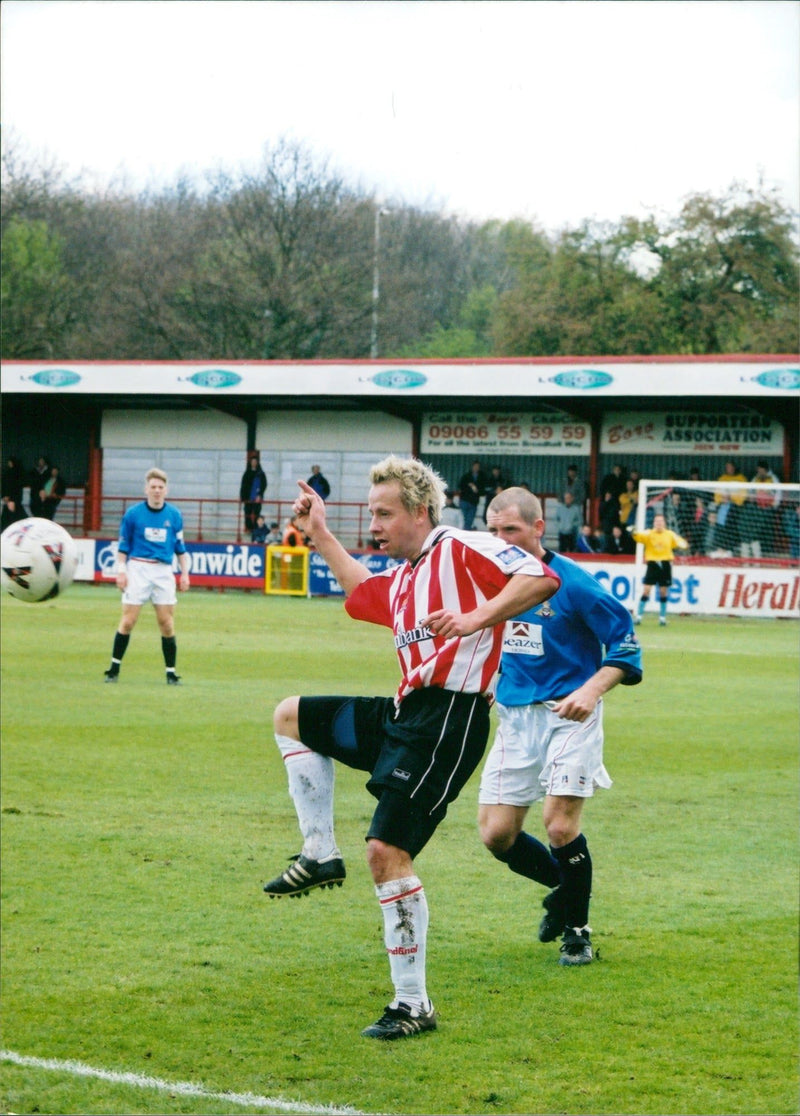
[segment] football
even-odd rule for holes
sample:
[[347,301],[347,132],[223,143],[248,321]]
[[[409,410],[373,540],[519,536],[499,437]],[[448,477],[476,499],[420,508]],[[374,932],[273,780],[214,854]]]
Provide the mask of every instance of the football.
[[52,599],[65,591],[73,580],[78,562],[78,550],[76,542],[62,526],[50,520],[34,517],[11,523],[0,536],[0,583],[3,590],[23,602],[34,603]]

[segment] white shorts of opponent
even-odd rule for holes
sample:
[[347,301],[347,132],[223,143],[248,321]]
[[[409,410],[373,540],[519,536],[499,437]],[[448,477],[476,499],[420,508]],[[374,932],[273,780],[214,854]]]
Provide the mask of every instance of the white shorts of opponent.
[[151,600],[154,605],[175,605],[177,597],[175,576],[171,566],[165,563],[147,561],[131,558],[126,564],[127,584],[122,596],[122,604],[141,606]]
[[499,722],[494,741],[485,762],[479,789],[479,803],[486,805],[507,805],[525,807],[547,795],[591,797],[596,787],[609,788],[612,782],[603,764],[602,701],[599,701],[591,716],[584,722],[565,720],[552,711],[553,701],[509,708],[498,703]]

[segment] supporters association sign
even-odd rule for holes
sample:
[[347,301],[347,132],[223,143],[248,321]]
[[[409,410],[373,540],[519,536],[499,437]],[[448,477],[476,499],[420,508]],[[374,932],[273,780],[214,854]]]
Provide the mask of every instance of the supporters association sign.
[[608,413],[602,421],[600,453],[685,454],[725,455],[746,453],[780,457],[784,449],[784,430],[780,423],[754,412],[710,412],[671,411],[655,413]]

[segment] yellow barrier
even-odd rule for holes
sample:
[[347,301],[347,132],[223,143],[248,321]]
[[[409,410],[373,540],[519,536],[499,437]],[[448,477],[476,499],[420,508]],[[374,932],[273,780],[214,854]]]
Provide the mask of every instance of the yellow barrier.
[[265,594],[309,596],[309,547],[269,546],[266,549],[266,561]]

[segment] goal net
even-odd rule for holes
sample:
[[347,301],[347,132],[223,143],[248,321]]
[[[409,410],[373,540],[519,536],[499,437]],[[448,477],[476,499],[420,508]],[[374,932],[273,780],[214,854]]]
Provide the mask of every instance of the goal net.
[[[688,548],[675,551],[670,599],[678,605],[678,611],[741,615],[798,617],[800,604],[800,485],[761,481],[703,482],[647,479],[640,481],[634,526],[638,530],[652,527],[656,515],[663,514],[666,526],[686,541]],[[644,574],[643,546],[636,546],[635,583],[640,587]]]
[[800,485],[774,483],[710,482],[706,483],[665,480],[644,480],[640,482],[635,524],[637,530],[652,527],[656,513],[664,515],[667,527],[685,539],[690,544],[683,557],[753,561],[772,564],[793,562],[800,558]]

